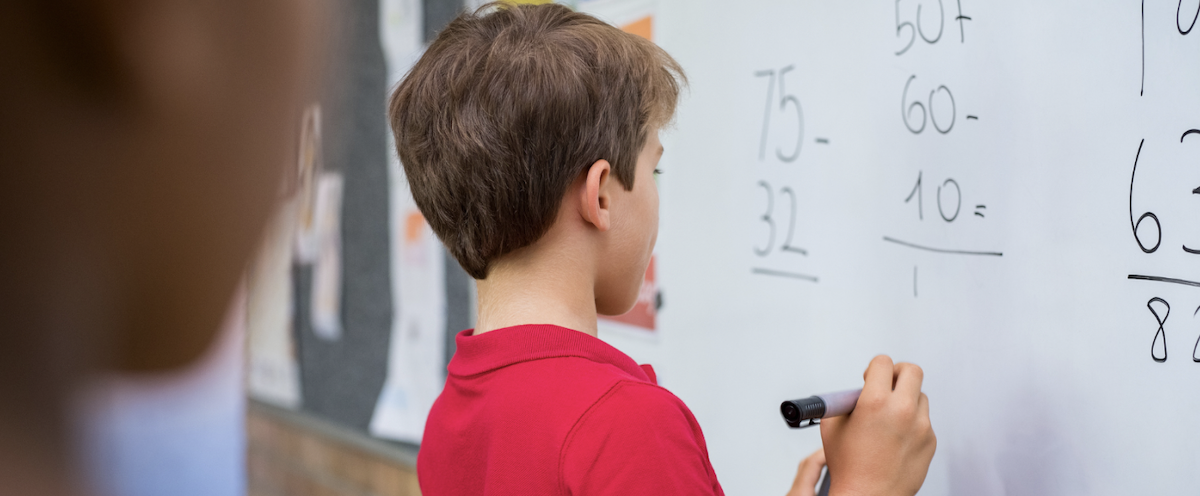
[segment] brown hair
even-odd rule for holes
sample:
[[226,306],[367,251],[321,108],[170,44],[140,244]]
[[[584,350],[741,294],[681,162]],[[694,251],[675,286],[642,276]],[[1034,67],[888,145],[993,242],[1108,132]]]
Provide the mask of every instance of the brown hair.
[[632,189],[637,158],[649,130],[669,123],[674,113],[683,74],[679,64],[654,43],[557,4],[507,5],[494,3],[459,16],[443,30],[392,95],[388,108],[396,146],[417,204],[431,226],[466,271],[477,279],[485,279],[492,260],[538,240],[552,226],[569,184],[596,161],[605,158],[612,166],[614,176],[625,189]]

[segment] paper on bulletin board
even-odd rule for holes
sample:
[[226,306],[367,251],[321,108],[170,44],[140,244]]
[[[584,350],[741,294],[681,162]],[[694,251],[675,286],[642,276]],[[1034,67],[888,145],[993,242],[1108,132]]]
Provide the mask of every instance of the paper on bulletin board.
[[654,25],[657,12],[657,0],[574,0],[563,3],[581,12],[587,13],[618,27],[627,32],[638,35],[654,42]]
[[249,394],[259,400],[290,408],[296,408],[300,403],[299,371],[293,334],[292,263],[297,201],[284,202],[269,224],[262,244],[247,273],[247,298],[246,321],[248,365],[247,386]]
[[440,393],[445,380],[444,353],[445,314],[446,310],[443,247],[414,203],[401,172],[396,166],[393,175],[393,206],[392,215],[394,320],[389,349],[388,374],[370,425],[373,435],[419,444],[424,428],[425,420],[434,401]]
[[311,326],[315,335],[326,340],[339,340],[342,334],[341,315],[342,259],[341,217],[344,179],[340,173],[322,173],[317,182],[315,208],[316,256],[313,266],[313,275],[310,311]]
[[[556,2],[552,0],[509,0],[509,3],[522,4],[534,4],[559,3],[581,12],[587,13],[621,28],[626,31],[653,40],[652,32],[654,19],[657,9],[657,0],[561,0]],[[493,0],[466,0],[465,5],[467,9],[475,9]]]
[[380,37],[388,70],[388,84],[389,92],[423,52],[423,37],[422,2],[418,0],[380,0]]
[[[318,263],[317,276],[313,290],[313,320],[322,323],[317,335],[329,334],[330,324],[340,324],[340,225],[341,175],[328,176],[322,173],[321,106],[315,102],[306,107],[302,116],[296,167],[285,186],[286,193],[266,230],[262,244],[247,273],[247,300],[246,321],[248,366],[247,385],[250,396],[285,407],[298,407],[301,401],[299,371],[294,334],[294,288],[292,276],[293,263],[301,265]],[[337,321],[326,318],[331,312],[339,316]]]
[[296,263],[304,265],[315,263],[319,255],[320,237],[318,226],[319,216],[317,209],[318,191],[318,182],[323,172],[322,149],[322,114],[320,104],[314,103],[305,109],[301,122],[298,154],[292,193],[295,199],[294,213],[296,226],[294,230],[295,234],[294,258]]
[[[420,443],[429,410],[442,389],[445,378],[444,356],[446,316],[444,249],[415,204],[397,156],[389,152],[389,166],[392,262],[393,324],[389,346],[388,372],[369,427],[372,435],[413,443]],[[388,64],[389,89],[393,87],[419,56],[423,47],[421,41],[420,3],[412,0],[384,0],[381,4],[381,35]]]

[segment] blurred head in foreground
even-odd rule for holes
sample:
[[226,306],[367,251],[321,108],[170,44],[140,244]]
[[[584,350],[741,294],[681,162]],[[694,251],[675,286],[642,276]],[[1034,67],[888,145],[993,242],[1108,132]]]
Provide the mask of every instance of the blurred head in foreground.
[[25,495],[73,493],[67,426],[69,394],[88,374],[102,370],[152,372],[181,367],[202,354],[210,344],[279,189],[282,170],[292,154],[307,78],[316,14],[312,0],[9,0],[0,4],[0,228],[0,466],[4,491]]

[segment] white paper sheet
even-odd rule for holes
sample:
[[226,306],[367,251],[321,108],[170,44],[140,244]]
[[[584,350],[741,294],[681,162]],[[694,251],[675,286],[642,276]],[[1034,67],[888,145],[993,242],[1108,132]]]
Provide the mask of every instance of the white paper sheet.
[[317,182],[315,208],[315,226],[317,246],[317,255],[313,267],[312,292],[310,307],[311,326],[315,335],[326,340],[339,340],[342,333],[341,316],[342,258],[341,218],[344,180],[341,173],[322,173]]
[[296,201],[290,201],[281,205],[269,224],[262,244],[248,271],[246,317],[248,367],[247,378],[249,394],[257,399],[290,408],[298,407],[301,401],[298,364],[293,336],[293,292],[292,265]]
[[[440,393],[445,380],[444,353],[445,314],[446,310],[443,256],[443,247],[412,202],[401,199],[395,214],[394,240],[399,248],[393,261],[396,318],[390,342],[388,375],[371,423],[371,432],[375,435],[419,444],[429,410]],[[400,187],[393,192],[406,193],[406,188]]]
[[[419,444],[429,410],[442,388],[445,378],[444,353],[445,313],[444,249],[416,207],[396,155],[390,151],[389,170],[391,213],[392,285],[394,320],[389,349],[388,374],[370,424],[370,430],[373,435]],[[382,13],[381,35],[388,64],[389,88],[393,87],[421,53],[420,3],[412,0],[385,0],[381,3]]]
[[306,108],[302,117],[297,161],[295,173],[293,194],[296,200],[295,213],[295,261],[299,264],[311,264],[317,261],[321,247],[318,205],[318,184],[323,173],[322,127],[322,114],[320,104],[314,103]]

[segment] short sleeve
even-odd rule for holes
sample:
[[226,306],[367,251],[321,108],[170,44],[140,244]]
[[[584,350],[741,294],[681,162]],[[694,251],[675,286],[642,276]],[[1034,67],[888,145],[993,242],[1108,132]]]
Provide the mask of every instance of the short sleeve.
[[617,384],[581,417],[564,444],[562,458],[562,477],[567,493],[577,495],[723,495],[711,466],[702,433],[697,422],[682,401],[664,389],[651,384],[628,381]]

